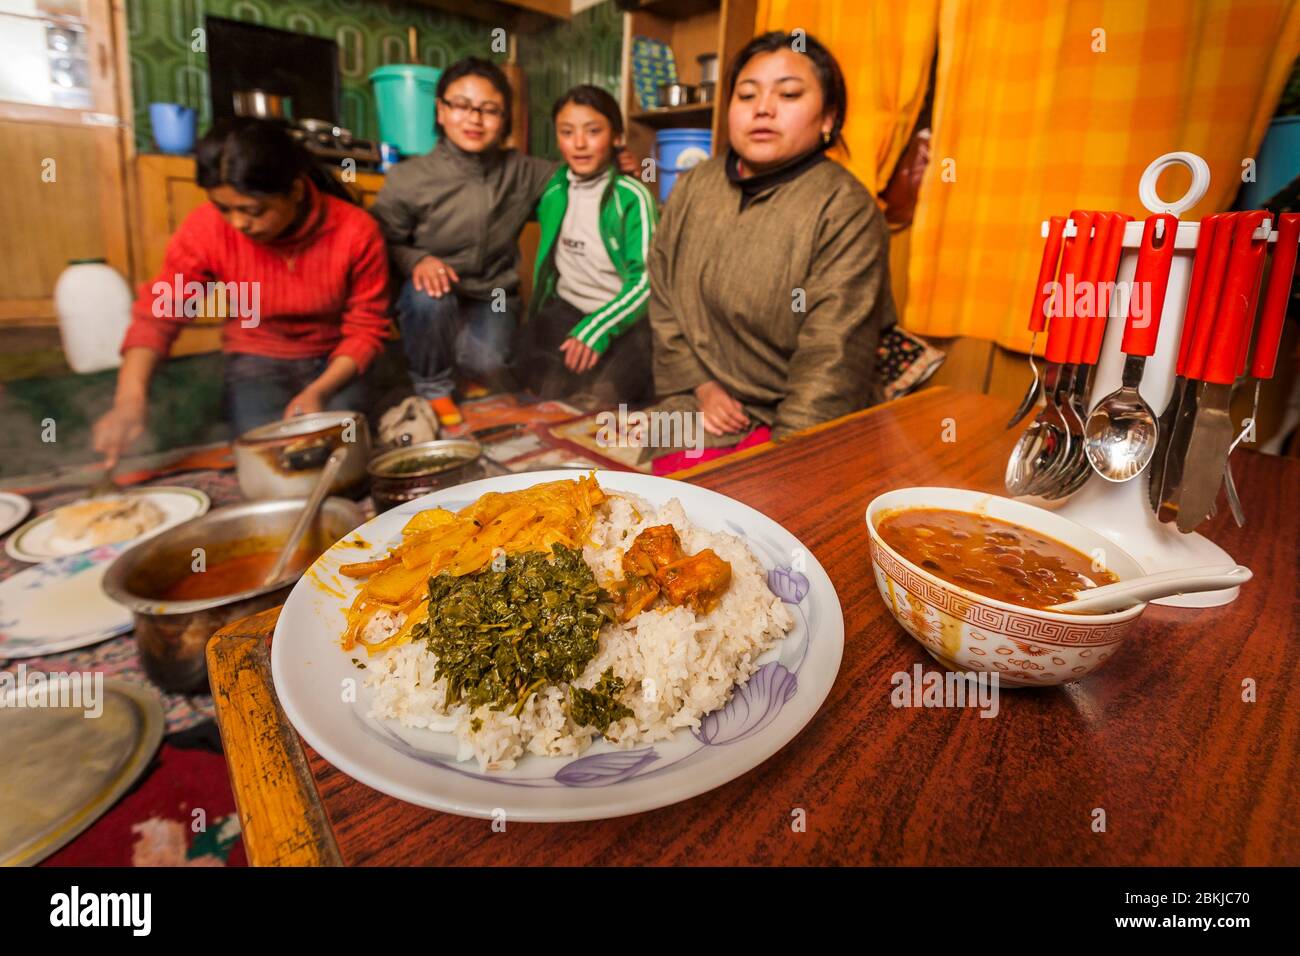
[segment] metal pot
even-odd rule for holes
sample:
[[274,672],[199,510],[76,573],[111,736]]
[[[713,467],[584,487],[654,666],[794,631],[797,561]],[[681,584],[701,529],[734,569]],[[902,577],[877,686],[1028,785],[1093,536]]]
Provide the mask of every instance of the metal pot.
[[[256,587],[226,596],[184,601],[169,601],[160,596],[190,572],[200,548],[208,568],[228,558],[278,549],[284,544],[305,502],[301,500],[267,500],[239,504],[217,509],[163,532],[128,549],[109,566],[103,581],[104,590],[113,600],[133,611],[138,649],[145,672],[158,687],[171,692],[192,693],[208,690],[205,646],[214,632],[229,622],[283,603],[293,583]],[[313,559],[365,521],[365,512],[354,502],[329,497],[322,505],[315,524],[306,537]]]
[[712,82],[703,82],[694,88],[693,102],[700,104],[708,104],[714,102],[716,88],[716,84]]
[[658,89],[659,93],[659,108],[682,106],[690,103],[695,93],[695,87],[690,85],[677,83],[678,84],[661,84]]
[[247,499],[308,497],[325,462],[336,447],[346,449],[345,459],[330,490],[334,495],[359,491],[366,476],[366,467],[371,455],[371,439],[366,417],[357,411],[325,411],[270,423],[248,431],[234,443],[236,470],[241,492]]
[[264,119],[274,119],[287,120],[292,118],[292,101],[290,97],[259,89],[236,91],[233,95],[234,110],[237,116]]
[[700,68],[701,79],[700,80],[701,84],[716,84],[718,77],[718,53],[705,53],[696,57]]
[[[382,512],[437,490],[486,477],[488,473],[483,462],[481,445],[472,439],[444,439],[415,444],[386,452],[376,457],[369,465],[370,491],[376,510]],[[432,456],[447,457],[459,460],[454,464],[443,464],[429,468],[409,470],[415,462]]]

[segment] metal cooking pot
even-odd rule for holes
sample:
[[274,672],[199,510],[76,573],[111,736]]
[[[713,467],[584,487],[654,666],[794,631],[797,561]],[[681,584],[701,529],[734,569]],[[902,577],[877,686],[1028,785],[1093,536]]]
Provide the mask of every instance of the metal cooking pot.
[[264,119],[274,119],[287,120],[292,118],[292,101],[290,97],[258,89],[236,91],[233,95],[234,110],[237,116]]
[[[370,462],[369,469],[371,497],[377,512],[382,512],[440,489],[487,477],[480,443],[470,439],[443,439],[409,445],[383,453]],[[432,468],[421,469],[414,464],[432,456],[454,459],[454,463],[444,463]]]
[[[134,612],[135,636],[145,673],[163,690],[185,693],[208,691],[205,648],[213,633],[229,622],[283,603],[294,583],[255,587],[225,596],[183,601],[168,601],[160,596],[192,570],[196,549],[201,549],[209,569],[225,559],[278,549],[284,544],[305,502],[301,500],[269,500],[243,503],[216,509],[137,544],[120,555],[107,569],[102,586],[110,598]],[[354,502],[329,497],[322,505],[314,526],[305,537],[313,559],[364,522],[366,513]]]
[[330,490],[334,495],[359,491],[366,477],[366,467],[371,455],[371,439],[366,415],[355,411],[325,411],[274,422],[249,430],[233,443],[236,469],[241,492],[248,499],[273,498],[306,498],[310,493],[328,457],[335,448],[346,449],[345,459]]

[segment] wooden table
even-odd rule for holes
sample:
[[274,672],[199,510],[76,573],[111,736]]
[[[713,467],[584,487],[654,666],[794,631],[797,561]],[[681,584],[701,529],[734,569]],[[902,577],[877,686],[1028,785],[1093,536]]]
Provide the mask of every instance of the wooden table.
[[[1089,679],[1063,688],[1004,690],[996,719],[982,719],[974,709],[896,709],[890,704],[891,675],[932,661],[890,617],[872,581],[862,512],[872,496],[895,487],[935,483],[1000,492],[1005,461],[1016,434],[1003,430],[1011,405],[980,395],[935,389],[688,472],[688,480],[724,493],[769,514],[809,546],[829,573],[843,606],[847,639],[841,671],[823,707],[809,725],[777,755],[729,784],[680,804],[632,816],[582,824],[509,824],[505,833],[491,831],[491,822],[424,810],[377,793],[333,768],[299,739],[280,711],[270,684],[266,650],[276,611],[240,622],[215,635],[208,649],[212,684],[250,859],[256,864],[1090,864],[1201,865],[1300,863],[1300,617],[1296,542],[1300,540],[1300,462],[1240,452],[1233,463],[1250,521],[1236,529],[1223,506],[1205,531],[1257,574],[1233,605],[1210,610],[1150,607],[1114,659]],[[806,811],[806,833],[791,829],[794,809]],[[1256,703],[1242,701],[1245,679],[1255,682]],[[1106,832],[1093,831],[1096,808],[1105,810]]]

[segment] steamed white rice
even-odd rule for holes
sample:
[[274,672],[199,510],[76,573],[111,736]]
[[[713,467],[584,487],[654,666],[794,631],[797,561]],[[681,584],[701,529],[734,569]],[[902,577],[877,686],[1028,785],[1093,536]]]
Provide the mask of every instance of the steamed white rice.
[[[731,585],[710,614],[698,616],[688,608],[665,605],[646,610],[625,624],[606,624],[599,633],[599,651],[575,684],[590,689],[608,667],[626,683],[620,700],[634,715],[612,723],[604,737],[621,748],[668,738],[681,728],[698,728],[702,716],[726,704],[735,684],[745,681],[757,668],[756,659],[784,636],[794,624],[788,609],[767,587],[765,571],[744,543],[733,535],[707,532],[690,524],[676,498],[657,510],[636,496],[614,494],[597,511],[591,542],[583,552],[599,583],[607,587],[621,578],[621,555],[644,528],[669,523],[675,528],[688,555],[709,547],[732,566]],[[483,706],[471,711],[464,702],[448,709],[445,702],[446,680],[434,680],[436,657],[422,641],[401,646],[368,663],[366,685],[374,690],[370,716],[399,722],[403,726],[455,733],[459,743],[458,759],[476,759],[482,769],[509,769],[525,753],[552,756],[577,755],[591,745],[596,729],[577,726],[567,716],[568,685],[551,685],[531,696],[518,717]],[[398,618],[372,620],[366,639],[390,633],[401,623]],[[482,722],[477,732],[470,726],[475,717]]]

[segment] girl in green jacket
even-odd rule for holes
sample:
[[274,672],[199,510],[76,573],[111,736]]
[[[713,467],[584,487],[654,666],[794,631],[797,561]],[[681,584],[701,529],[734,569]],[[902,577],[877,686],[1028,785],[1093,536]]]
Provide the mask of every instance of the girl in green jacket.
[[548,181],[537,206],[540,234],[532,297],[518,350],[517,374],[530,390],[545,398],[576,397],[593,406],[640,402],[651,398],[650,330],[645,320],[649,295],[646,260],[656,217],[656,206],[649,190],[637,179],[621,174],[615,163],[624,124],[615,98],[598,87],[582,84],[562,95],[553,108],[558,146],[565,162]]

